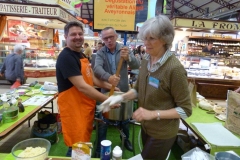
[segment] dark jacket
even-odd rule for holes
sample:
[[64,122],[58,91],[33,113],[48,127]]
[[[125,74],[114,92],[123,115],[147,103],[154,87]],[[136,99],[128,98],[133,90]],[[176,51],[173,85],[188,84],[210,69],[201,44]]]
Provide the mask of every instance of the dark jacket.
[[5,73],[4,74],[7,80],[14,81],[18,78],[23,82],[24,78],[24,73],[23,60],[21,56],[21,55],[13,53],[12,53],[8,55],[7,56],[1,69],[1,73]]

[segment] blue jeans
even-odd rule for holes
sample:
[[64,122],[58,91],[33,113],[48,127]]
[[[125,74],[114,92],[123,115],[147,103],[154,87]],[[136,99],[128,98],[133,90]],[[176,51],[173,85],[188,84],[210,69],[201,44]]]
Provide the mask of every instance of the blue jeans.
[[[99,122],[98,125],[98,138],[96,152],[99,153],[100,153],[101,147],[101,142],[102,140],[106,140],[107,132],[107,130],[108,124]],[[129,137],[129,123],[124,123],[124,120],[121,125],[122,126],[120,126],[123,131],[123,132],[126,136],[126,139],[130,138]],[[102,114],[99,114],[99,118],[102,119]]]

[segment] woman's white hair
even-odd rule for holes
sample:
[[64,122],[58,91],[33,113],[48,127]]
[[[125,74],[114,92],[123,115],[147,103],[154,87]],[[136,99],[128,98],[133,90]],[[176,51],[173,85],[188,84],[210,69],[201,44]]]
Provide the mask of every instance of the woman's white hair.
[[23,51],[24,49],[24,47],[22,45],[18,44],[17,43],[14,47],[14,53],[19,53],[19,51]]
[[158,16],[151,18],[144,22],[144,23],[140,29],[139,33],[138,34],[138,38],[144,40],[147,36],[151,36],[151,37],[160,39],[164,41],[166,43],[165,48],[167,49],[171,48],[175,33],[174,30],[173,26],[171,22],[167,16],[163,15],[158,15]]

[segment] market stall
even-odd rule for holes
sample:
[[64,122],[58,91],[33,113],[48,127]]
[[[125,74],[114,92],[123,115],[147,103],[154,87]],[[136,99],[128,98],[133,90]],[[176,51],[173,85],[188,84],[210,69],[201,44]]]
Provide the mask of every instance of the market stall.
[[[195,80],[197,87],[197,91],[207,98],[215,98],[226,99],[227,94],[227,90],[233,90],[237,89],[240,85],[239,81],[240,77],[240,61],[239,57],[240,53],[240,36],[238,32],[239,30],[239,23],[235,22],[221,21],[214,20],[200,19],[178,18],[178,17],[172,20],[175,30],[176,35],[172,47],[172,51],[176,52],[176,55],[184,66],[188,74],[189,80]],[[215,55],[213,55],[203,50],[208,46],[209,42],[213,44],[212,50],[214,50]]]
[[[24,55],[23,53],[24,64],[26,64],[25,73],[25,77],[29,77],[34,78],[38,77],[55,76],[55,62],[57,57],[60,52],[59,41],[58,33],[56,29],[63,29],[66,22],[73,21],[80,21],[65,9],[58,5],[50,5],[34,3],[12,3],[2,2],[0,5],[0,15],[1,19],[4,19],[4,26],[1,22],[0,47],[0,65],[2,65],[7,54],[11,53],[14,45],[17,44],[23,44],[26,48]],[[15,8],[17,9],[10,9]]]

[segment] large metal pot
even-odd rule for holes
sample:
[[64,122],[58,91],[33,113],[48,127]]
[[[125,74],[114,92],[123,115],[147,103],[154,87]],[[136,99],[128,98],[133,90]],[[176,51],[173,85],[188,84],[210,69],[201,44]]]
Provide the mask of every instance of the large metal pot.
[[[134,103],[133,100],[129,100],[131,101],[125,101],[121,103],[121,107],[113,109],[112,109],[108,112],[103,113],[104,118],[111,120],[120,121],[128,120],[128,119],[132,117],[133,111],[133,107]],[[114,92],[113,95],[120,95],[124,93],[125,92]],[[108,92],[107,95],[109,94]]]

